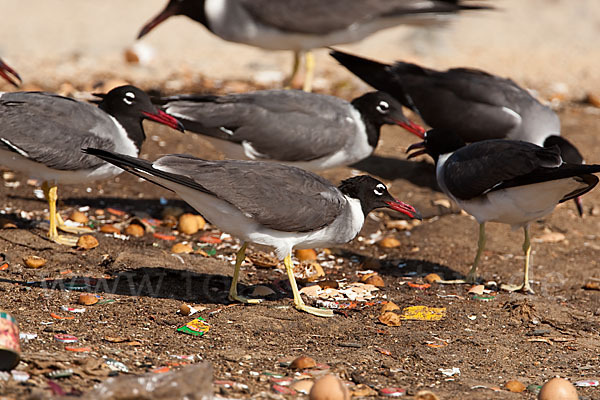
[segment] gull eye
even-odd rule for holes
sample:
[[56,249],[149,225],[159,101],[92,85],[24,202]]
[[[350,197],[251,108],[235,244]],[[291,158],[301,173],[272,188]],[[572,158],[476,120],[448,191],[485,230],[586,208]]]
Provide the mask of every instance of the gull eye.
[[382,196],[385,192],[387,190],[386,186],[380,183],[380,184],[377,185],[373,191],[377,196]]
[[389,104],[385,101],[380,101],[377,107],[376,108],[377,111],[382,114],[386,114],[388,113],[390,108]]
[[130,105],[134,104],[133,103],[132,99],[133,101],[135,98],[135,94],[133,92],[129,92],[125,93],[125,98],[124,96],[123,100],[126,104]]

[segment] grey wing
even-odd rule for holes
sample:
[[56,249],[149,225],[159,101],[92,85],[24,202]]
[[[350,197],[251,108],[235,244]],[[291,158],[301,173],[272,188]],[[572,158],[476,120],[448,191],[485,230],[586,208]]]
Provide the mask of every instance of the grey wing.
[[[446,1],[396,0],[295,0],[284,1],[262,0],[241,0],[242,6],[256,19],[282,30],[311,34],[324,34],[339,30],[345,29],[358,22],[365,22],[379,17],[398,16],[412,14],[419,14],[435,12],[449,12],[457,10],[461,7]],[[424,3],[428,7],[423,7]]]
[[254,149],[254,153],[257,158],[285,161],[308,161],[331,154],[344,146],[356,129],[355,121],[348,117],[349,103],[335,97],[288,90],[272,90],[217,97],[199,96],[195,101],[191,98],[169,102],[164,107],[167,112],[183,120],[186,129],[232,142],[249,144]]
[[99,158],[83,154],[80,149],[87,147],[113,149],[114,145],[108,136],[93,132],[101,132],[98,126],[99,121],[104,122],[110,127],[111,121],[94,106],[51,94],[39,93],[4,93],[0,99],[0,148],[18,153],[32,160],[43,164],[51,168],[62,170],[89,169],[104,164]]
[[323,227],[333,221],[341,212],[346,202],[341,192],[326,180],[317,175],[298,168],[272,163],[233,160],[217,161],[204,161],[191,156],[181,155],[165,156],[154,162],[155,168],[161,169],[190,178],[206,191],[235,206],[242,212],[268,228],[287,232],[310,231]]

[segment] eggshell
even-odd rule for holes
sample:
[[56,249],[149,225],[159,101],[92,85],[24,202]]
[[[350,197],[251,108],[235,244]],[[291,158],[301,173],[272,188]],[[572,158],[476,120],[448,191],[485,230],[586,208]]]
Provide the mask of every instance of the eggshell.
[[186,243],[175,243],[177,244],[173,245],[171,249],[172,253],[184,253],[188,254],[193,252],[193,249],[191,245]]
[[349,391],[340,379],[333,375],[328,374],[322,377],[315,382],[310,391],[309,396],[309,400],[349,400],[350,396]]
[[136,224],[130,224],[125,230],[125,234],[131,236],[135,237],[139,237],[143,236],[145,232],[144,228],[140,225]]
[[292,361],[293,362],[289,365],[291,369],[307,369],[312,368],[316,366],[316,361],[310,357],[306,356],[301,356]]
[[295,257],[300,261],[312,261],[317,259],[317,254],[315,250],[313,249],[299,249],[295,251]]
[[204,227],[204,222],[201,227],[199,223],[202,222],[196,217],[199,217],[193,214],[187,213],[186,214],[182,214],[179,218],[178,226],[178,230],[183,233],[190,235],[194,234]]
[[561,378],[553,378],[546,382],[542,387],[540,391],[538,396],[538,400],[577,400],[578,396],[577,392],[575,388],[568,380]]
[[34,269],[43,267],[46,263],[45,259],[38,256],[29,256],[24,259],[25,264],[30,268]]
[[69,217],[69,220],[76,222],[85,224],[86,223],[89,221],[88,217],[83,212],[77,211],[73,211]]
[[378,242],[378,245],[383,248],[392,248],[399,247],[401,244],[399,240],[391,236],[387,236],[382,239]]
[[80,237],[79,237],[77,241],[76,246],[81,249],[91,249],[96,247],[99,245],[98,240],[94,237],[90,235],[84,235]]

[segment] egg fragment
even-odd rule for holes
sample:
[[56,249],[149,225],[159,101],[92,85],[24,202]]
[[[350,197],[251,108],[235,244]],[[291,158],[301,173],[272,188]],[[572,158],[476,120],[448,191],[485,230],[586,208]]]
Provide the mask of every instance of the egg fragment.
[[568,380],[561,378],[553,378],[546,382],[542,387],[540,391],[538,396],[538,400],[577,400],[578,396],[577,392],[575,388]]

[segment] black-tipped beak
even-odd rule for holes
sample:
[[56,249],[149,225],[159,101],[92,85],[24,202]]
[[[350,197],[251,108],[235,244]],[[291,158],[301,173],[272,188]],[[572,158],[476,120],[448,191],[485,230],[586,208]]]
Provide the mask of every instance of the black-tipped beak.
[[138,41],[140,39],[148,33],[158,25],[170,17],[178,14],[180,10],[176,2],[171,1],[164,10],[155,17],[145,25],[139,33],[137,37]]
[[145,117],[151,120],[168,126],[179,131],[184,132],[185,128],[183,124],[178,120],[174,117],[166,113],[161,110],[157,110],[156,113],[142,112]]
[[392,201],[385,201],[389,208],[402,213],[414,219],[422,220],[422,216],[415,208],[408,204],[397,200]]
[[6,64],[1,60],[0,61],[0,76],[16,87],[19,87],[20,83],[22,83],[22,81],[18,73],[9,66]]
[[421,126],[407,119],[408,120],[398,120],[394,119],[394,122],[409,132],[415,135],[421,139],[424,139],[426,130]]
[[410,159],[420,155],[427,154],[426,145],[425,147],[425,142],[419,142],[411,145],[407,148],[406,152],[408,153],[414,150],[418,150],[414,152],[408,155],[407,159]]

